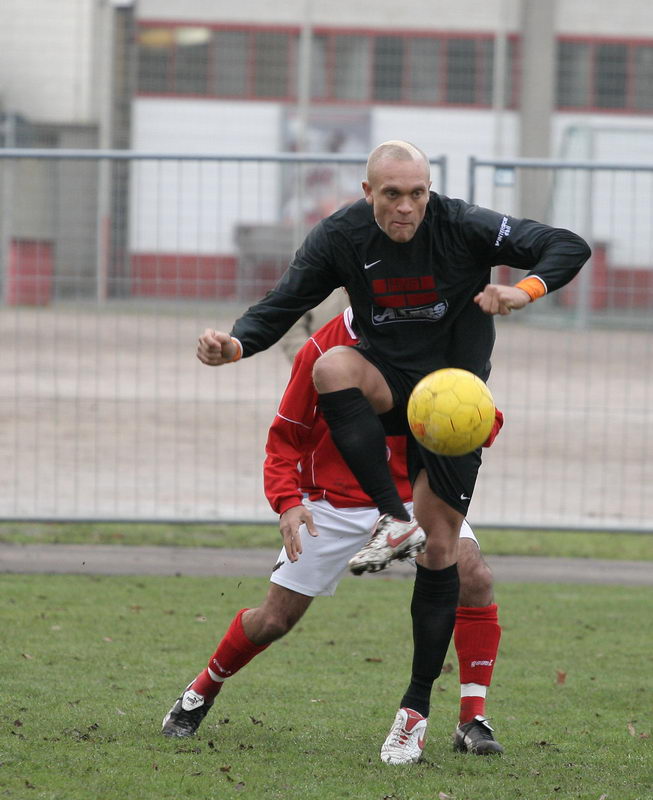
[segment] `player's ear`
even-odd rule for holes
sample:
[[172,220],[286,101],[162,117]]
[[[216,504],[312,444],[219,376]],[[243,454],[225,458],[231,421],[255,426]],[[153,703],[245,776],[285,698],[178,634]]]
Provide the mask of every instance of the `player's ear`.
[[372,192],[372,188],[367,180],[362,182],[362,186],[365,197],[368,204],[372,205],[373,203]]

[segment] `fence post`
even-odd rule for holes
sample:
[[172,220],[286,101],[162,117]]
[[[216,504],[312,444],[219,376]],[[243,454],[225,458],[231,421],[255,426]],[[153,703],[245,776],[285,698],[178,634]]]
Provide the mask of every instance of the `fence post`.
[[469,157],[468,168],[468,189],[467,193],[468,197],[468,202],[473,205],[475,201],[475,174],[477,159],[473,155]]

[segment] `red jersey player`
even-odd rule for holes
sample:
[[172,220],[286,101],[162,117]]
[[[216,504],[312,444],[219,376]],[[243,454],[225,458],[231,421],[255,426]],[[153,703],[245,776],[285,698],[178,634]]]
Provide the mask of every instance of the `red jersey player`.
[[[271,575],[268,595],[259,607],[239,610],[206,667],[183,692],[163,721],[163,735],[180,738],[194,734],[225,682],[271,643],[285,635],[305,613],[315,596],[333,595],[350,559],[366,540],[379,513],[346,465],[332,441],[327,424],[319,413],[317,393],[312,380],[313,364],[322,353],[335,346],[356,344],[358,340],[352,322],[350,307],[316,332],[296,354],[289,381],[268,437],[264,470],[265,492],[272,507],[279,515],[283,546]],[[461,582],[454,637],[459,663],[461,694],[459,722],[453,737],[455,749],[480,754],[503,752],[485,717],[485,697],[491,678],[500,638],[491,571],[481,557],[478,543],[470,526],[464,520],[460,534],[459,570]],[[415,762],[422,755],[428,718],[411,708],[400,708],[380,754],[383,761],[392,764]],[[387,437],[387,461],[404,504],[412,511],[411,492],[406,466],[406,441],[404,436]],[[487,446],[492,443],[503,421],[499,411]]]

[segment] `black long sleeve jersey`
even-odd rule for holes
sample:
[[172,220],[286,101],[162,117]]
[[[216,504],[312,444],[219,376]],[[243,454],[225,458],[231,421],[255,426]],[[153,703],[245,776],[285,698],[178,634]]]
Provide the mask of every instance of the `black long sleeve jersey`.
[[230,334],[242,343],[244,358],[261,351],[275,343],[303,313],[314,307],[338,287],[344,286],[350,297],[362,349],[368,349],[378,359],[395,369],[424,374],[444,366],[460,366],[487,380],[494,337],[494,319],[480,310],[472,299],[490,281],[490,268],[499,263],[519,268],[540,279],[548,292],[561,288],[573,278],[591,254],[587,243],[575,233],[526,219],[518,219],[431,192],[423,222],[410,242],[394,243],[376,224],[371,206],[362,199],[321,221],[308,235],[276,287],[237,320]]

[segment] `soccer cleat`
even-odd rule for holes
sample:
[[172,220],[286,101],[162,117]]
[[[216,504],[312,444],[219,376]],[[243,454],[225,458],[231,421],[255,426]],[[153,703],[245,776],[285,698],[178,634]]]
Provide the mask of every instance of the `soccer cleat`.
[[396,715],[394,722],[386,739],[381,749],[381,760],[388,764],[404,764],[415,763],[420,760],[425,743],[428,719],[412,709],[406,708],[400,708]]
[[486,718],[480,715],[476,715],[472,721],[463,724],[459,724],[454,734],[454,750],[471,753],[479,755],[498,754],[504,752],[504,748],[495,740],[493,733],[493,729]]
[[163,736],[182,738],[194,735],[205,716],[212,706],[214,702],[206,703],[204,697],[191,689],[192,682],[184,691],[164,718],[162,725],[162,732]]
[[355,575],[359,575],[366,571],[377,572],[386,568],[392,560],[401,560],[415,556],[424,550],[426,539],[426,535],[413,517],[410,521],[399,520],[388,514],[384,514],[377,520],[370,539],[359,552],[354,555],[348,563],[350,571]]

